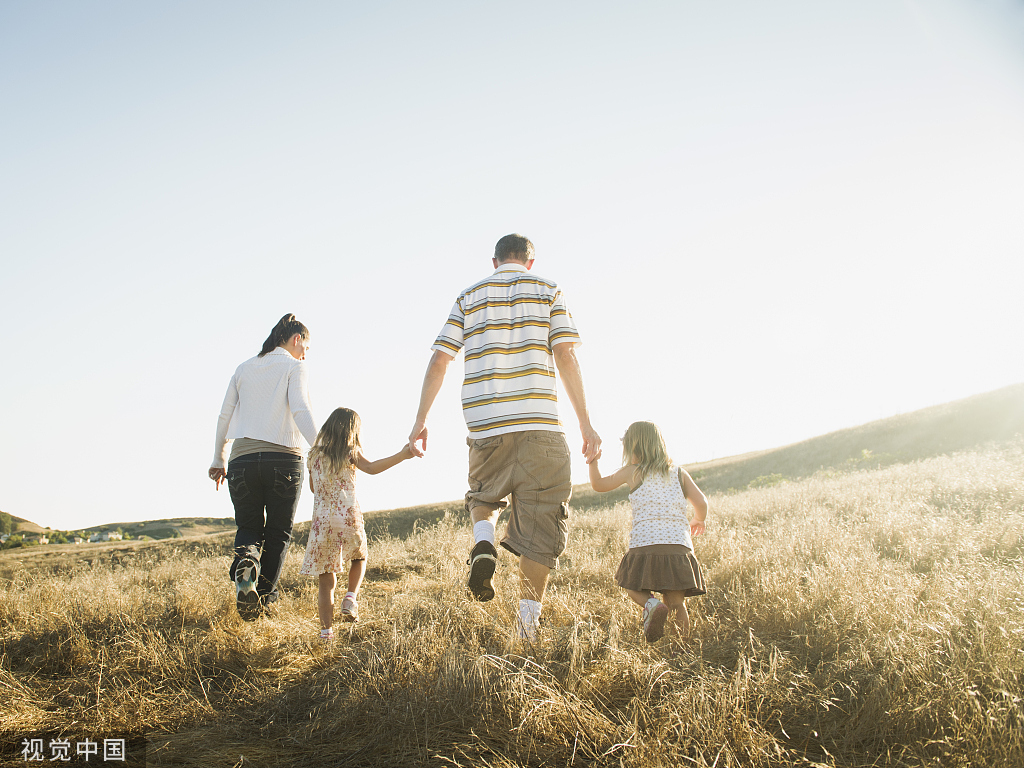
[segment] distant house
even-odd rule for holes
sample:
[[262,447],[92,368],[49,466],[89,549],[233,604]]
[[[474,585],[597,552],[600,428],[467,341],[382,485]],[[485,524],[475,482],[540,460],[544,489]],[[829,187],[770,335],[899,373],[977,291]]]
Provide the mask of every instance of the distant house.
[[122,535],[115,531],[102,531],[92,535],[89,539],[89,542],[116,541],[122,540]]
[[71,543],[78,544],[84,543],[85,540],[81,537],[76,535],[72,537],[71,542]]
[[10,537],[10,534],[0,534],[0,543],[6,543]]

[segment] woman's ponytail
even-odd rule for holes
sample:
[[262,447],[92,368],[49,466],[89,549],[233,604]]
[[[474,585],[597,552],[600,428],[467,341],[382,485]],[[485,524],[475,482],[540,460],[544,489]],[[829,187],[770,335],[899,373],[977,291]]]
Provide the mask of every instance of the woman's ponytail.
[[282,317],[275,326],[266,340],[258,356],[262,357],[288,341],[294,334],[299,334],[304,340],[309,338],[309,331],[303,324],[296,319],[294,314],[289,313]]

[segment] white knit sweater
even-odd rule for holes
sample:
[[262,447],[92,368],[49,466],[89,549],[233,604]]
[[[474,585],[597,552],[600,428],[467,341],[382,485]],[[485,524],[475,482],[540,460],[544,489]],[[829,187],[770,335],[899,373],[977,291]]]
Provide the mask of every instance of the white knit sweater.
[[314,442],[318,431],[312,416],[308,393],[306,365],[279,346],[263,357],[254,357],[239,365],[229,383],[218,421],[212,467],[226,467],[230,439],[245,437],[294,448],[301,448],[303,436],[311,446]]

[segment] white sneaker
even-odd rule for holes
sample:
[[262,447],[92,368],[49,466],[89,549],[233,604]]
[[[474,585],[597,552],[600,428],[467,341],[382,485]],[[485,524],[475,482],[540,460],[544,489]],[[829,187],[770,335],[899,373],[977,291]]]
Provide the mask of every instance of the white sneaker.
[[656,598],[652,597],[648,601],[644,607],[642,619],[642,631],[648,643],[653,643],[660,639],[664,633],[664,628],[669,611],[667,606]]
[[359,618],[358,604],[355,598],[346,596],[342,603],[341,610],[341,614],[343,621],[352,622],[357,622]]

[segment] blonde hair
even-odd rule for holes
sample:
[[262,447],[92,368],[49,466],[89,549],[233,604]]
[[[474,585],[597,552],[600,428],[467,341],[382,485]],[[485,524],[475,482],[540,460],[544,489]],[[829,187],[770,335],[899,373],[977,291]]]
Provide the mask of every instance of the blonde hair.
[[360,416],[354,411],[347,408],[337,408],[324,423],[309,453],[310,464],[319,456],[325,460],[328,474],[339,474],[349,465],[353,464],[360,449],[359,433],[361,425]]
[[635,422],[628,427],[622,439],[623,447],[623,466],[632,464],[635,456],[639,463],[638,470],[642,481],[651,473],[666,474],[670,472],[673,466],[672,460],[668,457],[666,445],[662,434],[657,426],[650,422]]

